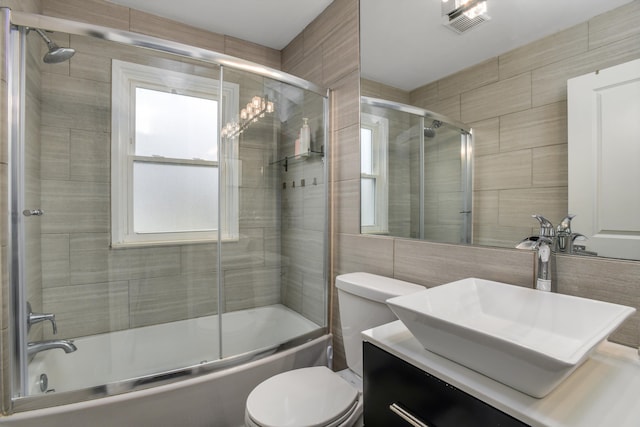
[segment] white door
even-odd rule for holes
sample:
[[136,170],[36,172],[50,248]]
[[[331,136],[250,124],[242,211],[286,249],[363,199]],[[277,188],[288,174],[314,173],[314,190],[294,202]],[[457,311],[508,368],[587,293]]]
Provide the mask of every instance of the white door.
[[640,259],[640,59],[568,80],[568,106],[569,212],[577,215],[572,223],[572,230],[586,235],[589,240],[578,242],[602,256],[632,259]]

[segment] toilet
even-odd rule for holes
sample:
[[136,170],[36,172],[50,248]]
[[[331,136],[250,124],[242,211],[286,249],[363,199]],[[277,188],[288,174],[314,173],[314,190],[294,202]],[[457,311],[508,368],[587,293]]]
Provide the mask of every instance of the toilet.
[[248,396],[245,409],[245,425],[252,427],[299,427],[303,426],[344,427],[361,426],[363,409],[362,388],[362,344],[361,331],[396,320],[398,320],[384,302],[389,298],[424,290],[422,286],[386,277],[361,272],[341,275],[336,277],[342,332],[348,369],[338,372],[334,372],[323,366],[319,366],[292,370],[271,377],[256,386]]

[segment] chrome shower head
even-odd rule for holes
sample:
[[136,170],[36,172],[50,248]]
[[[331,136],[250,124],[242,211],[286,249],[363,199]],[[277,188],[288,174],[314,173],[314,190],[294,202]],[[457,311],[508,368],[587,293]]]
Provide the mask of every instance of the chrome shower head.
[[60,63],[65,61],[71,58],[75,54],[75,50],[72,48],[64,47],[60,47],[54,42],[41,30],[36,28],[35,31],[40,35],[47,45],[49,51],[44,55],[43,60],[45,63],[52,64]]
[[424,137],[428,138],[432,138],[435,137],[436,133],[436,129],[440,128],[441,127],[443,123],[441,121],[437,120],[433,120],[430,127],[424,127]]
[[427,138],[431,138],[435,137],[436,133],[435,129],[431,127],[425,127],[424,130],[424,137]]

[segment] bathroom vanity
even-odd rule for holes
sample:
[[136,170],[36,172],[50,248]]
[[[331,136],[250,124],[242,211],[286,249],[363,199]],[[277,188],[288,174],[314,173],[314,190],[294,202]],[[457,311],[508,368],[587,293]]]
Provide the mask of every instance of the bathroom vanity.
[[367,427],[397,425],[432,426],[544,426],[581,427],[610,425],[637,427],[640,423],[640,406],[637,401],[640,394],[640,357],[635,349],[607,342],[602,342],[592,356],[548,395],[540,399],[527,395],[456,363],[425,350],[400,320],[363,332],[364,348],[364,422]]

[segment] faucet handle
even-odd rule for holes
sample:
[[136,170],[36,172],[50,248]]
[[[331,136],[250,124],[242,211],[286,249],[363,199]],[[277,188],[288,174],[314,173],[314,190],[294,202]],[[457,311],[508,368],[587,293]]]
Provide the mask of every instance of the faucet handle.
[[57,334],[57,324],[55,318],[55,314],[51,313],[33,313],[31,306],[29,302],[27,302],[27,326],[28,332],[30,329],[32,324],[33,324],[45,321],[50,321],[52,324],[53,334]]
[[565,232],[569,234],[571,233],[571,220],[577,215],[571,214],[567,214],[569,215],[565,216],[557,227],[557,231],[560,232]]
[[555,231],[553,225],[549,220],[542,216],[538,214],[533,214],[532,217],[538,220],[540,224],[540,229],[539,233],[540,237],[555,237]]

